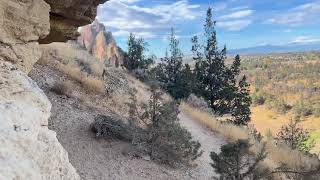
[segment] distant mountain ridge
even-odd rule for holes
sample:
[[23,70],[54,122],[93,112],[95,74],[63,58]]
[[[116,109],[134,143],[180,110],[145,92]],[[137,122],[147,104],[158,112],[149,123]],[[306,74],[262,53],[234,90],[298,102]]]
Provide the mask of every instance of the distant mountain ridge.
[[314,51],[320,50],[320,42],[316,43],[305,44],[299,43],[293,43],[285,45],[264,45],[246,48],[236,49],[232,49],[228,51],[228,54],[231,55],[239,54],[243,55],[256,54],[261,54],[278,53],[295,52]]

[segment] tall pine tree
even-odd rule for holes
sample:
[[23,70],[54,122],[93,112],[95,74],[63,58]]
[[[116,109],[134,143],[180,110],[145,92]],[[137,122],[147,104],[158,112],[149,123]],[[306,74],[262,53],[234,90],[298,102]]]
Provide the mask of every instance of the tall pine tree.
[[153,63],[153,59],[152,58],[148,58],[144,55],[147,50],[148,43],[145,42],[143,38],[138,38],[132,33],[131,32],[127,43],[128,47],[128,51],[125,55],[124,62],[124,66],[130,71],[132,71],[138,69],[143,69],[143,70],[147,69],[149,65]]
[[231,114],[233,118],[232,119],[233,123],[237,125],[247,125],[251,118],[250,117],[251,114],[250,107],[252,100],[251,100],[248,88],[249,88],[249,84],[246,81],[246,76],[243,76],[239,82],[238,85],[237,90],[239,91],[235,92],[235,96],[233,100],[232,106],[232,110]]
[[179,47],[179,40],[176,38],[175,33],[173,28],[172,27],[171,31],[169,47],[169,52],[166,52],[166,53],[165,57],[161,59],[161,63],[158,66],[157,73],[158,73],[157,77],[160,82],[162,86],[170,95],[176,99],[180,99],[185,97],[186,92],[185,91],[185,86],[189,84],[184,82],[183,81],[183,71],[182,73],[183,67],[182,63],[183,59],[183,55]]
[[224,93],[225,93],[228,81],[227,70],[229,69],[225,66],[226,52],[226,46],[220,51],[218,48],[218,46],[215,27],[217,22],[213,20],[212,10],[210,7],[207,12],[206,23],[204,27],[205,32],[204,35],[205,42],[204,45],[200,45],[197,37],[192,38],[193,45],[192,49],[195,56],[196,63],[195,70],[195,74],[197,81],[197,88],[199,91],[194,93],[202,96],[209,101],[211,108],[217,113],[222,114],[226,112],[227,108],[225,97]]
[[215,29],[216,23],[213,19],[212,9],[210,7],[207,12],[206,22],[204,26],[204,43],[200,45],[198,37],[193,37],[192,40],[193,45],[192,50],[194,55],[194,59],[196,62],[194,70],[195,84],[194,93],[203,97],[207,100],[214,112],[221,115],[229,113],[233,116],[233,123],[240,125],[246,125],[250,118],[250,111],[251,99],[249,95],[248,86],[249,86],[246,81],[246,77],[243,77],[237,85],[237,79],[240,74],[240,70],[241,60],[239,55],[236,56],[231,66],[229,68],[225,62],[227,58],[227,51],[225,45],[222,50],[218,49],[217,34]]

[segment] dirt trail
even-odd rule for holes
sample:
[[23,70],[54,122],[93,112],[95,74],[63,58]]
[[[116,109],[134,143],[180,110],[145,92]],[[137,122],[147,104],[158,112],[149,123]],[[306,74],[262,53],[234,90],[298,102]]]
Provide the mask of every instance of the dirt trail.
[[212,177],[216,177],[218,176],[213,170],[213,169],[210,164],[212,162],[210,157],[210,153],[211,151],[220,152],[220,148],[223,144],[227,143],[226,142],[222,136],[211,131],[197,122],[187,115],[183,113],[179,114],[180,122],[185,128],[187,128],[192,135],[194,139],[199,141],[201,144],[201,149],[205,152],[203,152],[202,156],[197,159],[196,162],[198,164],[198,168],[194,169],[192,175],[193,173],[196,177],[200,176],[205,178],[206,179],[212,179]]

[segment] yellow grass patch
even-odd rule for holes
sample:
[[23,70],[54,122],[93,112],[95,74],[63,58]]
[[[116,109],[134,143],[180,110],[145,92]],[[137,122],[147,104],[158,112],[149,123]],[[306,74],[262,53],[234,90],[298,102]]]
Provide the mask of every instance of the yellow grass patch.
[[57,63],[56,68],[67,75],[72,79],[80,83],[81,83],[82,86],[88,90],[91,91],[99,93],[103,93],[105,90],[105,86],[103,80],[100,79],[96,77],[87,75],[87,74],[81,71],[79,67],[75,66],[64,65],[60,63]]
[[[225,137],[227,141],[235,141],[239,139],[249,139],[253,145],[250,151],[256,154],[263,144],[254,140],[249,133],[248,129],[230,124],[224,124],[217,120],[218,119],[209,114],[196,109],[191,107],[185,103],[182,103],[180,107],[182,111],[190,116],[195,120],[206,126],[212,130],[221,134]],[[280,164],[280,162],[287,164],[291,168],[297,170],[302,166],[306,167],[308,169],[314,166],[319,162],[315,159],[307,156],[297,150],[293,150],[284,145],[276,145],[273,143],[273,139],[265,139],[263,140],[266,144],[268,155],[264,162],[270,169],[276,169]]]

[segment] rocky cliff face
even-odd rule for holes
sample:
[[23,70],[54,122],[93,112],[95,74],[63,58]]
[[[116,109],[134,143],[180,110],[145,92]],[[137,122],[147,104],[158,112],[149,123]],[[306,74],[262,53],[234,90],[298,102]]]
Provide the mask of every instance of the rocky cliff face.
[[51,6],[50,19],[50,23],[51,27],[49,36],[41,40],[41,43],[60,42],[64,42],[72,39],[76,39],[78,35],[77,31],[78,27],[91,23],[95,19],[98,5],[109,0],[44,0]]
[[81,36],[79,36],[78,41],[79,44],[86,49],[97,58],[112,66],[119,67],[122,63],[123,65],[123,55],[121,49],[117,46],[116,42],[113,37],[111,32],[107,32],[105,26],[97,21],[96,19],[92,24],[85,26],[81,27],[80,32]]
[[50,115],[51,104],[44,94],[33,81],[9,62],[0,61],[0,145],[0,179],[23,179],[38,180],[42,179],[63,180],[73,180],[80,179],[75,170],[69,162],[68,155],[56,138],[56,133],[48,129],[48,119]]
[[41,56],[41,52],[38,42],[64,41],[75,38],[77,27],[91,22],[95,17],[97,5],[107,0],[45,0],[4,0],[0,0],[0,113],[0,179],[24,179],[37,180],[42,179],[59,180],[80,179],[75,170],[69,162],[67,153],[59,143],[54,132],[48,129],[48,119],[50,115],[51,104],[44,94],[32,80],[26,75],[32,68],[34,64]]
[[32,68],[33,64],[41,57],[41,52],[39,48],[38,42],[39,38],[44,38],[49,32],[50,25],[49,22],[49,12],[50,6],[42,0],[25,1],[17,0],[0,0],[0,60],[8,61],[12,63],[17,65],[21,70],[25,72],[29,72]]

